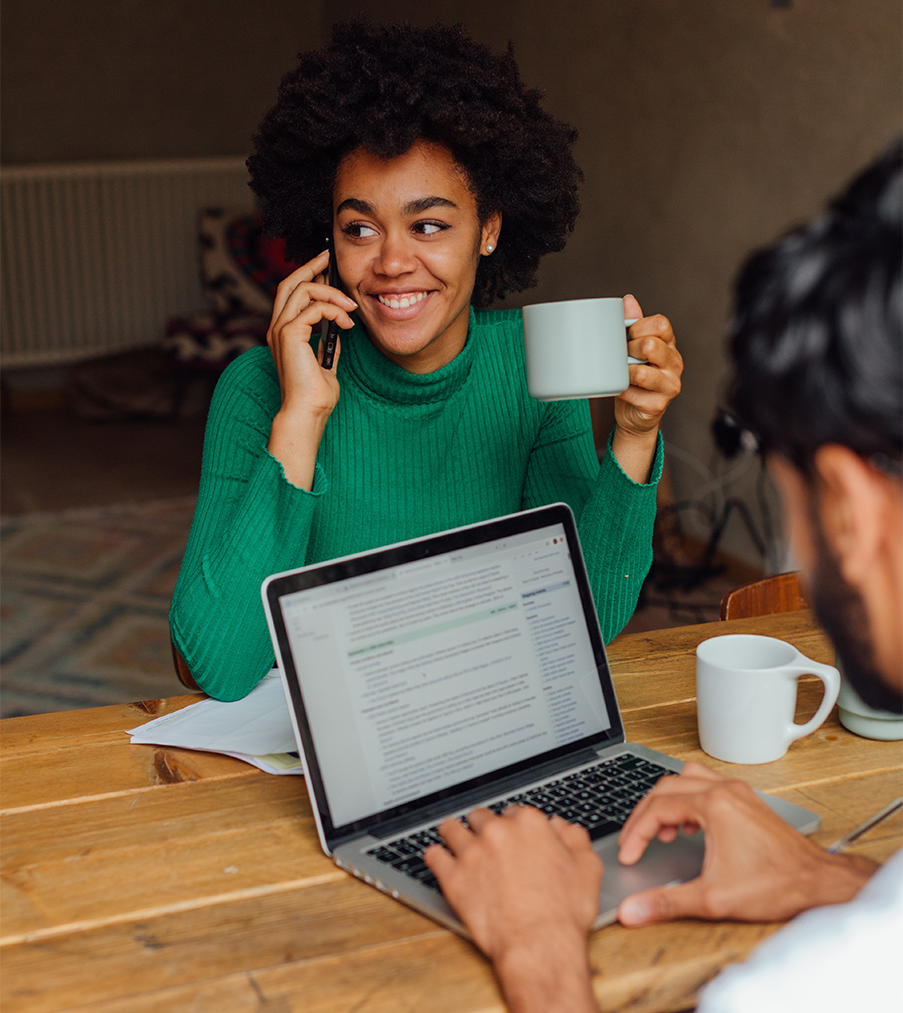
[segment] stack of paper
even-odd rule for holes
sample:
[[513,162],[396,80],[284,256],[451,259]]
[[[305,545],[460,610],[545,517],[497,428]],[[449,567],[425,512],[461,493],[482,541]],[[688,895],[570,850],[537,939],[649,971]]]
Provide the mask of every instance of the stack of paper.
[[244,698],[233,703],[207,699],[127,731],[133,744],[150,744],[216,752],[235,757],[273,774],[304,774],[303,765],[299,758],[279,672],[275,668]]

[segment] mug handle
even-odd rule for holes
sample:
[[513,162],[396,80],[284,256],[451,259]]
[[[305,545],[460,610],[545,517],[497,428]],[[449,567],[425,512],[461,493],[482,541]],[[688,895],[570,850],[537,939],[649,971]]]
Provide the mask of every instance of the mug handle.
[[[648,364],[648,360],[641,360],[628,355],[628,364]],[[626,318],[624,322],[625,324],[625,328],[629,328],[641,318]]]
[[792,677],[796,679],[803,675],[812,674],[818,677],[824,683],[824,693],[823,698],[816,712],[809,721],[801,725],[792,720],[787,729],[790,735],[790,742],[797,740],[813,732],[822,725],[836,702],[840,689],[840,674],[837,668],[827,665],[816,663],[806,658],[800,653],[800,661],[806,663],[794,669]]

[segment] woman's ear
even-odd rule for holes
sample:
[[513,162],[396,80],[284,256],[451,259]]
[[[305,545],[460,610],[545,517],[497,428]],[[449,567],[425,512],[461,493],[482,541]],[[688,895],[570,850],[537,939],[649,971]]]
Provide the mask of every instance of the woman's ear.
[[490,256],[498,246],[498,241],[501,230],[502,218],[501,212],[495,212],[483,223],[481,237],[480,254],[484,256]]

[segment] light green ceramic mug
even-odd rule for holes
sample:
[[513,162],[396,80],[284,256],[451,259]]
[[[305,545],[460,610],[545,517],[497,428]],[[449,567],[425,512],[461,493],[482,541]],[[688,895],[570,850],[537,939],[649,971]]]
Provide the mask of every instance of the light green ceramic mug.
[[837,702],[840,722],[849,730],[863,737],[881,740],[903,740],[903,716],[886,711],[881,711],[871,707],[863,701],[852,687],[844,673],[839,656],[835,663],[841,674],[841,684]]
[[622,298],[613,297],[573,300],[536,304],[525,307],[523,313],[528,390],[531,396],[541,401],[616,396],[630,386],[628,363],[640,364],[644,361],[628,356],[626,329],[637,320],[625,319]]

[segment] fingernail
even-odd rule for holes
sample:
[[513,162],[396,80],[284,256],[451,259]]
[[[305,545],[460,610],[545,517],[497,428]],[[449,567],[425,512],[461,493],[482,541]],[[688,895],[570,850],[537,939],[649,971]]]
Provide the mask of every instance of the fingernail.
[[624,924],[630,925],[643,923],[649,918],[650,914],[648,906],[641,901],[628,899],[623,902],[619,911],[619,920]]

